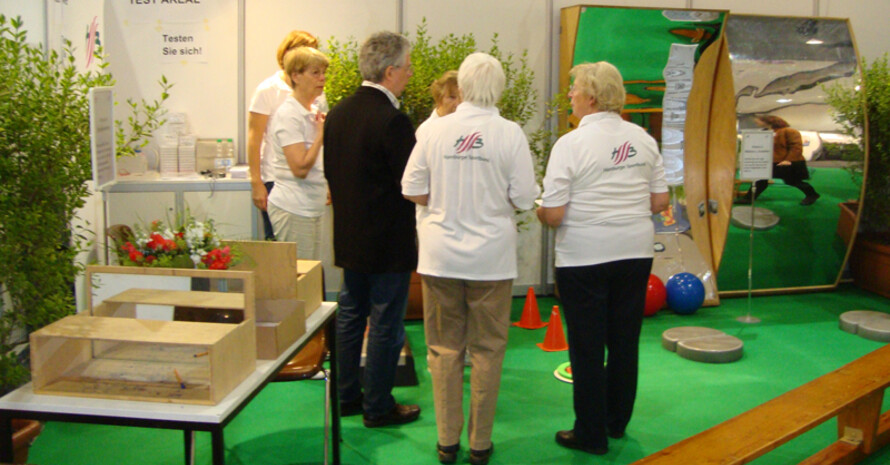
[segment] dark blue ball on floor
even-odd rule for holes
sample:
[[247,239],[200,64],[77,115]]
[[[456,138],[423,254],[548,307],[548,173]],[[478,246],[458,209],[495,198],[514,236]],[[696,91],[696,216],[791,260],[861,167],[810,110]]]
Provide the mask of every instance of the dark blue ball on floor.
[[665,286],[667,293],[667,305],[678,314],[691,314],[696,312],[704,302],[705,290],[703,283],[698,277],[691,273],[685,272],[681,272],[675,274],[669,278]]

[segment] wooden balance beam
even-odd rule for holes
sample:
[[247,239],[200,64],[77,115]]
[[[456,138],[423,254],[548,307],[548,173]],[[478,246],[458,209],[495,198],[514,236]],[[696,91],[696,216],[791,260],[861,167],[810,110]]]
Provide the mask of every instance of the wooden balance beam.
[[832,464],[855,464],[890,442],[890,411],[881,413],[884,391],[890,384],[890,344],[868,354],[846,365],[735,417],[635,462],[633,465],[724,465],[748,463],[826,421],[837,416],[838,440],[824,449],[800,463],[801,465]]

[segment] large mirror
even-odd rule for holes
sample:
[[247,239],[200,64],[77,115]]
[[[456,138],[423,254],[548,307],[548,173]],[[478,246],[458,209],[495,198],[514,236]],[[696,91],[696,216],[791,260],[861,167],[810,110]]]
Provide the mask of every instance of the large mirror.
[[[854,182],[841,157],[843,145],[852,142],[843,139],[831,116],[831,109],[825,102],[824,86],[840,85],[853,87],[859,82],[858,58],[849,23],[846,19],[730,15],[726,23],[726,33],[735,91],[736,111],[739,132],[757,129],[760,115],[778,116],[801,133],[805,171],[780,179],[777,168],[773,169],[773,178],[753,201],[756,217],[753,235],[750,228],[749,183],[735,180],[733,220],[729,228],[717,280],[721,295],[747,291],[749,259],[752,264],[751,287],[758,291],[832,287],[839,281],[852,234],[843,230],[845,223],[853,224],[853,219],[842,214],[843,204],[859,198],[861,187]],[[809,205],[814,190],[819,198]],[[785,140],[780,131],[774,133],[776,138]]]

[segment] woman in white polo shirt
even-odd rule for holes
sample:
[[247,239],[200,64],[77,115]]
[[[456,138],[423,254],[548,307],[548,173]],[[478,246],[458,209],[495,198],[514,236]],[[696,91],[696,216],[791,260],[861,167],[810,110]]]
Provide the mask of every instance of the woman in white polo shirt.
[[323,91],[328,60],[323,53],[312,47],[300,47],[286,53],[284,60],[285,70],[291,80],[293,92],[276,111],[270,124],[274,154],[272,165],[276,183],[268,199],[268,211],[277,241],[297,242],[297,257],[304,259],[319,259],[321,252],[321,218],[324,213],[328,190],[323,171],[322,151],[324,115],[313,104]]
[[[306,31],[294,30],[287,34],[276,50],[276,58],[280,70],[260,83],[255,90],[249,104],[248,123],[247,152],[251,181],[252,199],[256,207],[261,210],[265,240],[274,240],[274,233],[268,216],[267,207],[268,195],[274,187],[274,179],[272,173],[272,163],[273,153],[271,141],[271,117],[284,100],[293,92],[287,75],[284,71],[284,56],[288,51],[301,46],[318,47],[318,39]],[[323,113],[327,111],[327,104],[323,93],[315,103]]]
[[540,191],[536,183],[527,139],[519,125],[502,118],[495,106],[505,86],[505,74],[499,61],[485,53],[473,53],[465,59],[458,70],[458,85],[464,100],[453,113],[431,121],[417,132],[417,141],[402,177],[402,194],[420,206],[417,223],[419,250],[417,272],[422,276],[426,343],[432,380],[438,435],[437,449],[440,463],[456,462],[464,419],[462,404],[463,390],[464,353],[469,347],[471,361],[469,439],[469,463],[479,465],[487,463],[493,451],[491,435],[510,318],[512,281],[517,275],[516,250],[517,233],[513,218],[514,208],[529,209]]
[[[653,258],[654,228],[651,215],[666,209],[669,200],[662,161],[656,141],[640,127],[619,117],[626,98],[620,71],[607,62],[576,65],[570,73],[574,81],[570,92],[573,114],[581,118],[578,128],[560,138],[553,147],[544,180],[543,202],[537,213],[541,222],[556,229],[556,280],[566,320],[570,360],[572,365],[575,420],[573,429],[557,432],[556,441],[562,446],[600,455],[608,451],[607,437],[621,438],[630,419],[635,399],[638,367],[638,345],[648,280]],[[606,347],[608,351],[607,367],[604,361]]]

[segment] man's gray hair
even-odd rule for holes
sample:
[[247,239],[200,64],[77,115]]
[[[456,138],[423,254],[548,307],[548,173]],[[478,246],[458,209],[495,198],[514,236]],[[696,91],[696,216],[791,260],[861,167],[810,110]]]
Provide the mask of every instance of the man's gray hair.
[[407,38],[399,34],[387,31],[381,31],[370,36],[362,45],[359,55],[359,70],[363,79],[376,83],[381,83],[385,76],[385,70],[390,66],[398,68],[405,65],[405,58],[410,50],[410,43]]
[[506,78],[501,63],[494,57],[485,53],[478,52],[470,55],[461,63],[458,73],[458,84],[463,100],[481,107],[492,107],[497,104],[505,87]]

